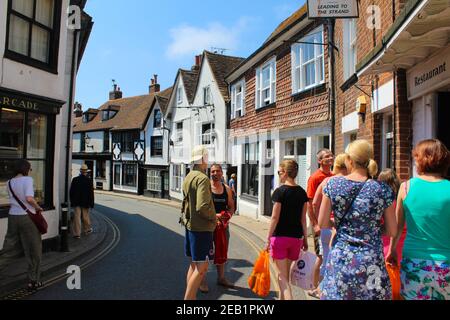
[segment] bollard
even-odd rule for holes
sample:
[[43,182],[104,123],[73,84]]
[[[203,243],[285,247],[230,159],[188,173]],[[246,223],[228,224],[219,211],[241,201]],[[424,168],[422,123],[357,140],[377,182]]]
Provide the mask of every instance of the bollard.
[[69,252],[68,242],[69,230],[69,211],[68,204],[66,203],[62,203],[61,206],[61,252]]

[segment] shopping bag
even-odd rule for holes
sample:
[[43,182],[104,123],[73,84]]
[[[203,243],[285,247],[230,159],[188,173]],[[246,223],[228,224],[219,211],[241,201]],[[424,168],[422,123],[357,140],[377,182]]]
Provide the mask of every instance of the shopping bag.
[[248,279],[248,284],[251,290],[256,294],[261,297],[265,297],[269,295],[270,291],[270,280],[269,257],[269,252],[266,250],[260,252],[260,254],[254,265],[254,268],[252,273]]
[[393,300],[403,300],[402,296],[401,295],[401,286],[400,269],[398,265],[394,264],[390,264],[386,263],[386,267],[390,280],[392,288]]
[[317,257],[313,253],[309,252],[304,252],[302,251],[299,258],[296,262],[292,264],[290,272],[291,284],[295,286],[299,287],[305,290],[310,290],[315,289],[313,279],[314,271],[314,267]]

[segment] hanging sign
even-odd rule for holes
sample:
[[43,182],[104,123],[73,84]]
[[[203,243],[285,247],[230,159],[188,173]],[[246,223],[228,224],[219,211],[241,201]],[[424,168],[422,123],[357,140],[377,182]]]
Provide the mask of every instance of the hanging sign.
[[307,4],[308,10],[308,17],[311,18],[359,18],[358,1],[356,0],[308,0]]

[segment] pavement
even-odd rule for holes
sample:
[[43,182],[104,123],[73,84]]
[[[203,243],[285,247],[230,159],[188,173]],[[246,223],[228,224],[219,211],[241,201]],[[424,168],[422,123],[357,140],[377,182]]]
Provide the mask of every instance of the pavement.
[[[69,252],[64,252],[54,251],[44,252],[42,256],[41,273],[42,281],[46,282],[49,278],[66,273],[66,269],[72,262],[92,253],[96,249],[105,241],[107,232],[109,227],[107,223],[94,209],[91,213],[91,221],[94,232],[88,235],[82,235],[80,239],[75,239],[70,235],[68,241]],[[9,299],[14,292],[26,287],[27,283],[27,264],[24,257],[20,257],[14,261],[5,269],[0,273],[0,300],[5,299]]]
[[[75,239],[69,236],[69,252],[55,252],[55,251],[43,253],[42,260],[42,280],[45,282],[48,277],[56,275],[54,273],[65,273],[65,269],[74,261],[88,255],[101,247],[106,238],[109,226],[99,213],[94,210],[91,213],[91,217],[94,233],[84,236],[80,239]],[[17,262],[11,263],[9,267],[2,271],[0,278],[0,299],[10,298],[10,294],[19,288],[25,288],[27,281],[27,264],[23,257],[17,259]],[[263,246],[266,241],[269,228],[269,220],[266,219],[260,220],[253,219],[242,215],[235,215],[231,221],[231,225],[239,229],[249,233],[258,240],[259,245]],[[97,194],[109,195],[153,203],[178,209],[181,209],[181,203],[177,201],[165,199],[152,198],[131,194],[119,193],[104,191],[96,191]],[[313,250],[313,238],[309,236],[308,241],[310,250]]]

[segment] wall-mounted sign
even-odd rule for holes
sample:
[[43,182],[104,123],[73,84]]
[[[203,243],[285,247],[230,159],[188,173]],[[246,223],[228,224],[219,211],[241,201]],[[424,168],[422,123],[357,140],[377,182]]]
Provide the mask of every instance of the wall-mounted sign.
[[25,111],[52,114],[58,114],[62,105],[66,102],[51,99],[43,97],[39,97],[32,95],[30,95],[13,90],[2,88],[0,88],[0,107]]
[[307,7],[308,5],[308,17],[311,18],[359,18],[358,1],[356,0],[308,0]]
[[116,162],[117,161],[121,160],[122,151],[121,150],[121,144],[119,143],[113,143],[113,148],[112,152],[113,154],[113,158]]
[[425,61],[419,63],[409,71],[407,73],[408,99],[411,100],[434,91],[447,84],[450,83],[450,47],[439,54]]
[[140,140],[142,141],[135,141],[134,144],[134,160],[137,161],[141,162],[144,161],[145,149],[144,141]]

